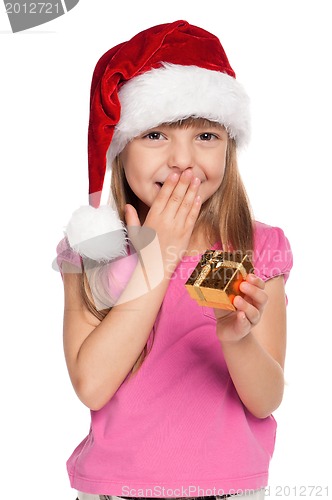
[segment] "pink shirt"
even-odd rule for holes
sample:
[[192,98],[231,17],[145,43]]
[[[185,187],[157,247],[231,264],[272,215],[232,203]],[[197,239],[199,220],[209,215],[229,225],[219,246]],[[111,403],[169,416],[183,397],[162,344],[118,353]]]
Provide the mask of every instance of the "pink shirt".
[[[273,415],[261,420],[255,417],[241,403],[230,377],[215,330],[215,317],[212,309],[198,306],[189,296],[184,284],[199,260],[198,256],[184,258],[175,271],[154,326],[155,335],[152,349],[135,377],[127,377],[110,401],[100,411],[91,411],[91,428],[87,436],[77,447],[67,462],[68,471],[72,487],[87,493],[125,496],[170,497],[215,495],[247,489],[257,489],[267,485],[269,463],[274,450],[276,423]],[[281,274],[287,278],[292,265],[292,256],[288,241],[281,230],[257,222],[255,234],[255,272],[265,280]],[[62,241],[57,249],[62,254],[58,257],[59,267],[66,251]]]

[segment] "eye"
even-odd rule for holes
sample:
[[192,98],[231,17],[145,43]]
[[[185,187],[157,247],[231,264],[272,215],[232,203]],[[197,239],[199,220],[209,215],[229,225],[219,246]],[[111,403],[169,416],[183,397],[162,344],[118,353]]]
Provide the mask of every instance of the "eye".
[[198,140],[203,141],[209,141],[218,139],[219,137],[215,134],[208,132],[204,132],[206,133],[203,133],[198,136]]
[[147,139],[155,141],[164,140],[166,139],[164,135],[160,132],[156,131],[151,131],[143,136],[144,139]]

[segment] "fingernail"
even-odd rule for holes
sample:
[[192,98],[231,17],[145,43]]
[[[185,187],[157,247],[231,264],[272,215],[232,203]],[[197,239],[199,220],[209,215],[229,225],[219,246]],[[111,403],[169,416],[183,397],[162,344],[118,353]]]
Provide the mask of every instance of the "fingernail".
[[240,295],[236,295],[238,296],[235,296],[233,303],[235,306],[236,307],[241,307],[241,306],[243,303],[243,299]]
[[200,179],[197,177],[195,177],[194,179],[193,177],[192,184],[196,186],[200,184]]

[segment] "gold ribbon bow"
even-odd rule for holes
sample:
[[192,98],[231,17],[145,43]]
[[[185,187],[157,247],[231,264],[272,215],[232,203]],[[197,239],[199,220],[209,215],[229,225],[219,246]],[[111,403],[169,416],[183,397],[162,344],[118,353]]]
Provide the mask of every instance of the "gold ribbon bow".
[[228,260],[222,260],[218,258],[223,252],[219,250],[215,250],[210,258],[204,265],[193,285],[194,287],[199,287],[211,271],[213,264],[215,264],[214,269],[225,268],[230,268],[235,269],[241,273],[244,279],[245,279],[247,275],[247,271],[243,265],[243,262],[247,259],[247,255],[244,256],[241,262],[236,262]]

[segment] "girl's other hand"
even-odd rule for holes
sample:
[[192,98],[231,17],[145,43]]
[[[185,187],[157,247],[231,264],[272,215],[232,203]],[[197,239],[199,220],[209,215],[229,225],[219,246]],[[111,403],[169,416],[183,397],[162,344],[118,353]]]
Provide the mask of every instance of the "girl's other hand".
[[227,342],[235,342],[241,340],[251,331],[253,327],[259,323],[261,317],[268,298],[264,290],[265,284],[263,280],[253,274],[248,274],[247,278],[240,284],[240,289],[245,297],[236,296],[233,303],[237,310],[233,312],[225,311],[221,309],[214,309],[215,314],[217,321],[217,333],[219,340]]

